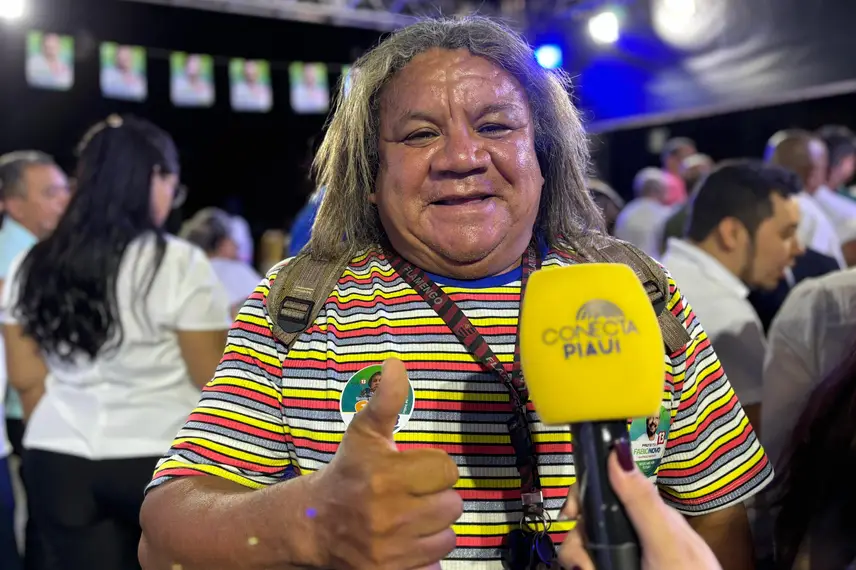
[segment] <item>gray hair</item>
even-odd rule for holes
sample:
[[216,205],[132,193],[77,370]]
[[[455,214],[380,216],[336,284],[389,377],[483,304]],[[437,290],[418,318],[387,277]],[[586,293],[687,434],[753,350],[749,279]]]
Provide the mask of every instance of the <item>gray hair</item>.
[[666,184],[666,177],[664,171],[655,167],[646,167],[639,171],[634,178],[633,185],[634,195],[638,197],[649,195],[653,193],[658,193],[663,190]]
[[378,139],[381,92],[391,79],[417,55],[435,48],[450,50],[466,49],[474,55],[485,58],[514,76],[526,91],[534,122],[535,150],[545,179],[535,231],[553,247],[574,240],[584,240],[591,232],[603,229],[602,216],[586,189],[586,177],[589,161],[587,142],[579,116],[569,96],[570,80],[564,72],[544,70],[537,64],[531,47],[518,35],[503,25],[483,17],[471,17],[426,20],[407,27],[393,34],[356,62],[350,91],[345,97],[344,82],[340,82],[336,105],[314,163],[318,184],[327,189],[314,225],[310,245],[314,256],[328,258],[347,252],[355,253],[378,242],[384,234],[376,208],[368,199],[374,188],[379,165]]
[[216,208],[204,208],[183,224],[179,236],[184,239],[198,246],[208,254],[215,252],[218,246],[226,239],[230,239],[231,229],[231,217],[225,212]]
[[34,166],[55,166],[56,162],[51,156],[43,152],[34,150],[14,151],[0,156],[0,199],[5,199],[12,196],[25,197],[27,190],[24,182],[24,178],[27,168]]

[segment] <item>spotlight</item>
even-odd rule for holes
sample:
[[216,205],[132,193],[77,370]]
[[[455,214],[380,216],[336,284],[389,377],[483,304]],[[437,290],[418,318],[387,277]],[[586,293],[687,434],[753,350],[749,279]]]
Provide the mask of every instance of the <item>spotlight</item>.
[[26,0],[0,0],[0,18],[8,20],[15,20],[19,19],[24,15],[25,9],[25,4]]
[[619,37],[619,23],[617,15],[612,11],[604,11],[592,17],[588,23],[588,30],[591,37],[595,42],[602,44],[608,44],[615,43]]
[[535,54],[536,60],[540,66],[546,69],[555,69],[561,67],[563,60],[563,56],[561,48],[559,46],[551,44],[547,44],[539,47],[535,50]]
[[663,6],[665,10],[670,12],[674,15],[680,17],[690,17],[694,15],[696,11],[696,4],[695,0],[663,0]]

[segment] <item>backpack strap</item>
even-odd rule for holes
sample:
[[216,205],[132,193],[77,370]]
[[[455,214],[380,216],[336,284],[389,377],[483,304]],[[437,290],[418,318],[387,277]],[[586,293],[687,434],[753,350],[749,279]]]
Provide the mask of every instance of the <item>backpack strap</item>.
[[[280,268],[267,297],[268,311],[273,323],[272,332],[286,347],[286,351],[290,350],[298,337],[310,327],[352,259],[350,253],[345,253],[333,260],[321,260],[314,258],[308,250],[303,250],[294,258]],[[599,235],[593,237],[591,246],[571,244],[574,252],[588,262],[619,263],[631,267],[643,285],[655,310],[666,347],[670,354],[676,352],[690,342],[691,338],[677,317],[665,308],[669,298],[668,278],[660,266],[648,256],[630,244],[607,236]]]
[[280,268],[267,297],[268,312],[273,323],[272,332],[286,347],[286,352],[290,350],[298,337],[310,327],[343,274],[351,259],[350,253],[346,253],[335,259],[329,260],[315,259],[308,250],[304,249],[295,257]]
[[599,234],[592,238],[592,246],[583,246],[572,244],[575,252],[590,262],[617,263],[629,266],[643,285],[655,311],[664,341],[666,347],[670,354],[676,352],[691,341],[690,336],[677,317],[666,308],[670,296],[668,278],[660,265],[636,247],[626,242]]

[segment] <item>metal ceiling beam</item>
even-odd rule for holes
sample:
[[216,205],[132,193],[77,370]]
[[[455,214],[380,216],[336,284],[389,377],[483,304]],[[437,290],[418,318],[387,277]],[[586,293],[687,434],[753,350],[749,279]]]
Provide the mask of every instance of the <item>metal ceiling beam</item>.
[[[280,19],[345,27],[353,27],[389,31],[411,24],[420,16],[443,14],[455,14],[462,3],[451,0],[441,1],[433,0],[125,0],[140,2]],[[491,16],[490,8],[485,1],[480,8],[480,13]]]

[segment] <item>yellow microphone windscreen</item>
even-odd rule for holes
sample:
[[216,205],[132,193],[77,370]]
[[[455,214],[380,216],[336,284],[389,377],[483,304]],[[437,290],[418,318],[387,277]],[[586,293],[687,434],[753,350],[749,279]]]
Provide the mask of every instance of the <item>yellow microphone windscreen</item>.
[[618,264],[580,264],[573,266],[543,269],[532,274],[528,282],[521,312],[521,364],[530,395],[541,420],[547,424],[568,424],[591,421],[618,420],[649,416],[658,412],[663,394],[665,367],[664,346],[656,315],[642,285],[630,267]]

